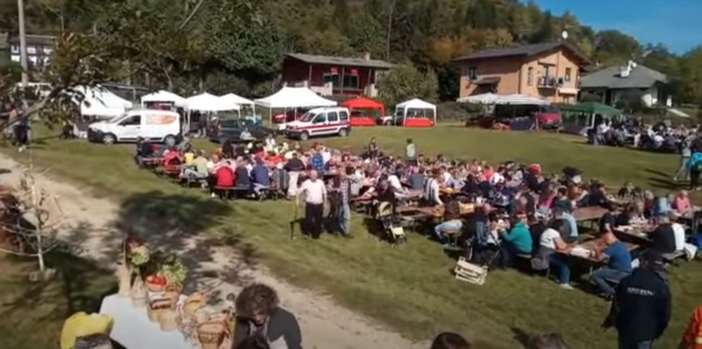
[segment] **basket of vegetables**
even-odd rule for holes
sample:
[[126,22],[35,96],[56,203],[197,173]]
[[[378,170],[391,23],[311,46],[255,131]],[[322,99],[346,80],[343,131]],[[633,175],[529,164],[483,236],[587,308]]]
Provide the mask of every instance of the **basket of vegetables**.
[[166,284],[170,286],[181,288],[187,276],[187,268],[182,261],[177,255],[172,254],[165,257],[163,262],[161,266],[160,274],[166,279]]
[[164,292],[167,284],[167,279],[163,276],[159,274],[150,274],[145,279],[145,285],[148,291],[153,292]]

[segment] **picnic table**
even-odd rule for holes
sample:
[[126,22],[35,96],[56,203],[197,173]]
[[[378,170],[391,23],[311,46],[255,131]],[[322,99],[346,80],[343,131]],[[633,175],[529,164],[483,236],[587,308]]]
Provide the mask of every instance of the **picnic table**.
[[621,226],[615,227],[614,230],[615,233],[642,240],[648,242],[652,241],[651,237],[649,236],[655,227],[654,225],[646,224],[634,224],[636,225]]
[[[604,246],[604,241],[602,237],[593,239],[577,243],[570,244],[568,251],[559,251],[559,253],[584,260],[590,263],[590,273],[592,273],[594,266],[601,264],[605,261],[596,258],[592,253],[592,250],[597,250],[599,246]],[[630,252],[639,248],[640,246],[636,244],[622,241],[622,243],[625,247]]]
[[607,209],[600,207],[586,207],[582,208],[578,208],[574,210],[572,214],[575,219],[579,222],[586,221],[590,221],[600,219],[607,211]]

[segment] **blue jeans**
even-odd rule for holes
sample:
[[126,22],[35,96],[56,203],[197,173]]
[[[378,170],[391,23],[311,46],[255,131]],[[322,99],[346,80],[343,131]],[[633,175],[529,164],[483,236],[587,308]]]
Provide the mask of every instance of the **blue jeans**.
[[608,296],[614,296],[615,292],[615,288],[611,286],[607,280],[615,280],[619,281],[628,275],[630,273],[608,268],[602,268],[595,271],[590,275],[591,280],[596,286],[599,291]]
[[340,230],[344,234],[350,234],[350,207],[349,203],[340,203],[337,208],[337,217]]
[[444,233],[448,231],[456,231],[462,229],[463,224],[461,220],[451,220],[442,223],[434,227],[434,231],[436,235],[440,241],[444,241]]
[[560,255],[556,253],[554,253],[549,256],[549,264],[554,270],[557,276],[557,280],[559,284],[565,284],[569,283],[570,277],[570,269],[566,257]]
[[639,342],[633,343],[626,341],[626,338],[623,338],[619,337],[619,349],[652,349],[653,347],[653,340]]
[[255,194],[260,195],[264,189],[265,191],[271,187],[268,185],[264,185],[257,183],[253,183],[253,189],[255,193]]

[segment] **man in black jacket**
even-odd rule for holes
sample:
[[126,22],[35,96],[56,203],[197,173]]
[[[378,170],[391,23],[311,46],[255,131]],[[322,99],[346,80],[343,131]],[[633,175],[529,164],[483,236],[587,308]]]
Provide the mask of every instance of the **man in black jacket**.
[[661,336],[667,327],[671,316],[671,297],[669,287],[664,276],[663,260],[660,254],[650,249],[641,256],[639,268],[635,269],[631,274],[620,281],[608,316],[602,327],[607,328],[614,326],[618,330],[619,349],[649,349],[653,347],[653,342]]

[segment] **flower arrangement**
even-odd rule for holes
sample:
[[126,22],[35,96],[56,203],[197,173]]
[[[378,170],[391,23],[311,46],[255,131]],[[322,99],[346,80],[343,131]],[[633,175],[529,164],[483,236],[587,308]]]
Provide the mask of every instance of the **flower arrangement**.
[[149,262],[150,258],[150,252],[148,247],[140,240],[133,236],[128,236],[125,242],[125,255],[128,265],[134,269],[137,269]]

